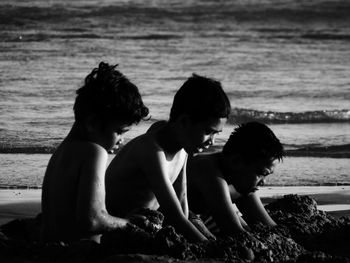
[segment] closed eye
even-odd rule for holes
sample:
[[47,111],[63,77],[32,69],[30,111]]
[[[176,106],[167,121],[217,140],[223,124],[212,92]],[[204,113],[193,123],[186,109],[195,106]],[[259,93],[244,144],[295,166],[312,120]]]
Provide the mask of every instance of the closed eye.
[[256,174],[260,176],[266,177],[267,176],[273,173],[274,172],[268,169],[264,169],[264,170],[259,171],[258,170]]
[[219,131],[211,129],[207,129],[206,131],[205,129],[205,134],[208,135],[212,134],[211,135],[219,134],[221,131]]
[[128,129],[119,129],[121,130],[116,130],[116,133],[120,135],[124,134],[130,130]]

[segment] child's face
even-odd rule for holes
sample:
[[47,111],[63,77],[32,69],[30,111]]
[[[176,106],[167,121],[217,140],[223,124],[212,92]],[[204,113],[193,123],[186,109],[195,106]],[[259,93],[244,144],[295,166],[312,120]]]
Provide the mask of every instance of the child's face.
[[186,141],[184,148],[188,154],[197,154],[208,148],[214,144],[215,135],[222,131],[223,127],[226,122],[227,118],[215,118],[207,121],[199,122],[190,122],[187,128]]
[[232,165],[235,167],[233,176],[231,178],[231,182],[237,191],[242,194],[248,194],[259,189],[257,188],[265,184],[265,180],[268,175],[273,173],[276,162],[275,160],[269,160],[269,161],[250,163],[243,162],[235,163],[232,162]]
[[107,151],[112,152],[117,149],[118,149],[120,145],[123,141],[123,134],[130,130],[130,125],[127,125],[118,121],[111,121],[107,123],[100,126],[97,130],[95,137],[96,142],[106,149]]

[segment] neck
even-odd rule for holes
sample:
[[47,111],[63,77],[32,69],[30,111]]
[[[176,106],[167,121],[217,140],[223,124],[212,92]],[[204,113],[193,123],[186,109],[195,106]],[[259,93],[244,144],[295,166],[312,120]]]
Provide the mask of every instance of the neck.
[[161,147],[167,152],[173,154],[174,154],[181,150],[183,147],[181,143],[180,137],[176,123],[168,122],[164,125],[164,126],[160,128],[156,134],[156,139]]
[[88,132],[84,123],[79,122],[75,122],[72,127],[65,140],[66,141],[90,141],[90,137],[88,134]]

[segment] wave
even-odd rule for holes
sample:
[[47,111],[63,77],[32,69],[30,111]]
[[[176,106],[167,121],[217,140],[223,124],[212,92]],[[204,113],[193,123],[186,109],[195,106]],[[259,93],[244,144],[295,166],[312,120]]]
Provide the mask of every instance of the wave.
[[141,40],[167,40],[183,38],[184,36],[173,34],[147,34],[145,35],[132,35],[120,36],[121,39]]
[[[299,147],[295,145],[292,149],[286,149],[286,156],[301,157],[317,157],[340,158],[350,158],[350,144],[344,144],[342,145],[320,146],[315,146],[311,145],[307,146]],[[38,146],[18,147],[14,147],[8,146],[10,147],[4,147],[0,148],[0,154],[51,154],[55,151],[56,147],[52,146],[52,147],[47,146],[43,147]],[[210,147],[206,152],[214,152],[221,151],[224,144],[223,142]]]
[[27,6],[11,4],[2,4],[0,10],[0,23],[4,25],[8,24],[17,25],[28,25],[28,22],[39,21],[45,21],[52,23],[74,18],[84,19],[94,17],[110,17],[119,22],[124,22],[129,23],[130,19],[136,21],[143,21],[149,23],[150,21],[169,20],[184,22],[192,21],[194,17],[208,21],[215,21],[218,19],[242,21],[266,21],[287,20],[300,23],[319,20],[326,21],[328,20],[333,21],[349,20],[350,3],[342,0],[334,1],[319,0],[296,3],[287,1],[276,4],[274,1],[253,2],[247,1],[216,1],[189,1],[188,3],[172,1],[166,2],[160,2],[150,5],[148,2],[135,4],[127,3],[119,3],[103,5],[99,4],[73,3],[76,1],[65,1],[48,4],[37,3],[37,6]]
[[4,34],[4,37],[3,41],[8,42],[23,42],[40,41],[44,41],[56,39],[96,39],[109,38],[111,39],[116,38],[128,40],[167,40],[183,38],[183,36],[174,34],[158,34],[122,35],[116,36],[112,34],[101,34],[101,35],[93,33],[85,32],[81,32],[67,33],[65,32],[62,34],[56,32],[54,33],[33,33],[35,34],[27,33],[23,34],[19,36],[14,36],[10,34]]
[[15,147],[17,146],[11,147],[0,147],[0,153],[3,154],[51,154],[55,151],[56,147],[52,146],[48,146],[40,147],[41,146]]
[[251,121],[258,121],[269,124],[285,124],[318,123],[343,123],[350,122],[350,110],[346,109],[340,110],[326,110],[318,111],[294,112],[285,112],[265,111],[261,111],[250,109],[234,108],[230,114],[228,122],[232,124],[236,124]]
[[5,185],[1,185],[0,183],[0,189],[5,190],[7,189],[12,190],[12,189],[15,190],[23,190],[36,189],[40,189],[42,188],[41,184],[40,186],[26,185],[15,185],[17,184],[11,185],[13,184]]
[[[314,147],[316,146],[309,146],[286,150],[286,156],[289,157],[313,157],[336,158],[350,158],[350,144],[344,144],[344,145],[322,146]],[[223,145],[215,145],[211,147],[205,151],[209,153],[217,152],[222,150]],[[285,148],[287,147],[284,144]]]
[[344,40],[349,41],[350,39],[350,35],[348,34],[342,34],[318,33],[311,33],[307,34],[303,34],[301,37],[306,39],[319,40]]
[[343,145],[324,146],[312,147],[314,146],[304,147],[300,148],[286,151],[287,156],[302,157],[318,157],[339,158],[350,158],[350,144],[345,144]]
[[42,41],[46,41],[56,39],[100,39],[106,37],[104,34],[104,36],[92,33],[61,34],[38,33],[32,34],[31,34],[26,33],[19,36],[15,36],[9,35],[4,37],[3,41],[6,42],[23,42]]

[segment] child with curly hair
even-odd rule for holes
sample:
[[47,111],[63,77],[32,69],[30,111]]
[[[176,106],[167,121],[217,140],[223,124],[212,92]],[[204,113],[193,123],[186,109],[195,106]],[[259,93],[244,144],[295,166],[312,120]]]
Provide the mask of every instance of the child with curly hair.
[[105,205],[105,173],[107,162],[108,152],[119,145],[122,139],[122,135],[127,132],[130,126],[139,122],[147,116],[149,111],[143,102],[137,87],[126,78],[122,73],[115,69],[117,65],[111,66],[106,63],[102,62],[85,79],[84,86],[77,90],[77,95],[74,106],[75,121],[68,135],[58,147],[52,156],[47,167],[42,188],[42,229],[41,238],[43,242],[54,241],[64,241],[68,242],[83,239],[90,239],[98,242],[102,233],[126,227],[129,222],[127,219],[111,216],[107,211]]

